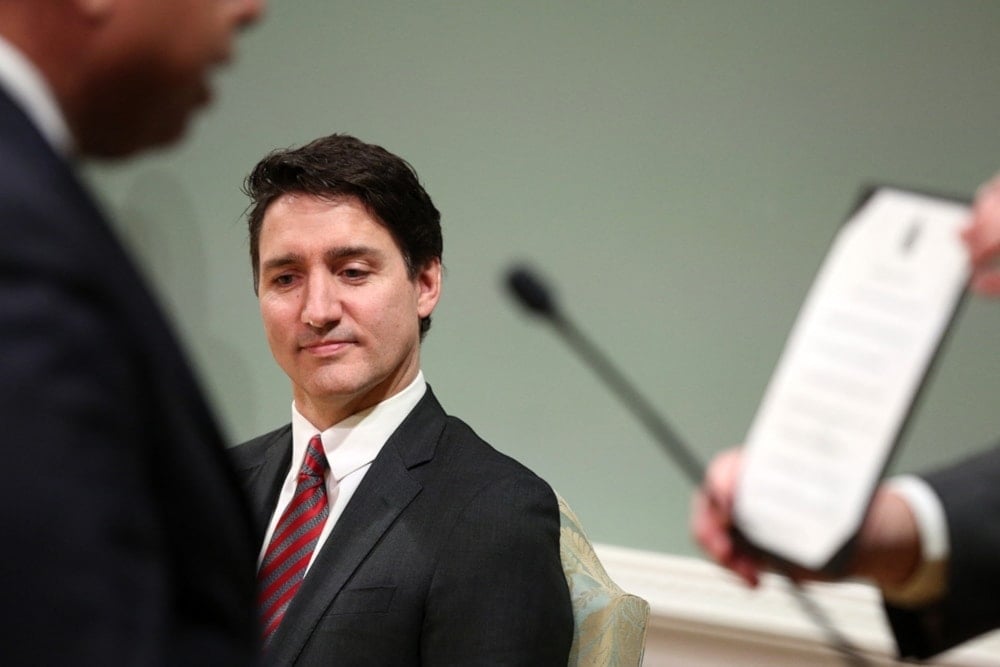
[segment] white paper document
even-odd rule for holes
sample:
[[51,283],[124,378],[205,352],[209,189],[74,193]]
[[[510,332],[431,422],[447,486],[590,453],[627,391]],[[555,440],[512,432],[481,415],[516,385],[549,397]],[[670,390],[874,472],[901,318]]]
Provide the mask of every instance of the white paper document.
[[954,201],[897,189],[877,188],[841,229],[818,274],[795,323],[748,434],[734,509],[735,526],[753,545],[784,560],[816,570],[825,568],[856,533],[932,360],[955,313],[968,279],[967,255],[959,235],[969,218],[969,207]]

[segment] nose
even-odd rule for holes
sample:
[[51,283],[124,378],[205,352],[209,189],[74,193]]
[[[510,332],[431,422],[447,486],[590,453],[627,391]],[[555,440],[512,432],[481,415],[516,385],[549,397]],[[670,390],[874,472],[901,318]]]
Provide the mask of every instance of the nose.
[[336,324],[342,317],[342,307],[339,295],[336,287],[331,279],[325,276],[313,276],[308,281],[304,292],[301,313],[301,319],[302,323],[317,329],[327,329]]
[[258,21],[263,15],[266,3],[266,0],[232,0],[235,4],[236,23],[241,27],[247,27]]

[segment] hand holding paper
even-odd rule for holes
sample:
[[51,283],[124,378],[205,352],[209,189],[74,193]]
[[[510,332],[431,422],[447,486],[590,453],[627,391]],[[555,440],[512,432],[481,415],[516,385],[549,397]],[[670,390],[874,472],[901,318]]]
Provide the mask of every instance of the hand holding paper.
[[[855,542],[856,549],[841,576],[865,578],[886,589],[896,588],[905,584],[920,563],[921,543],[918,526],[905,501],[889,487],[878,487]],[[759,585],[761,572],[768,568],[760,552],[747,549],[734,538],[732,509],[744,451],[735,447],[718,455],[709,464],[703,485],[693,500],[691,523],[693,535],[702,548],[714,561],[732,571],[751,587]],[[798,581],[829,580],[829,575],[804,568],[786,567],[783,571]]]
[[879,187],[841,229],[802,308],[750,430],[733,510],[736,529],[754,546],[785,561],[816,571],[831,567],[860,528],[873,493],[894,449],[937,348],[956,310],[968,278],[967,254],[959,235],[968,218],[968,207],[957,202],[900,190]]
[[1000,297],[1000,173],[989,182],[979,188],[973,209],[972,218],[969,225],[963,232],[963,237],[968,248],[973,266],[973,274],[971,285],[974,290],[985,295]]

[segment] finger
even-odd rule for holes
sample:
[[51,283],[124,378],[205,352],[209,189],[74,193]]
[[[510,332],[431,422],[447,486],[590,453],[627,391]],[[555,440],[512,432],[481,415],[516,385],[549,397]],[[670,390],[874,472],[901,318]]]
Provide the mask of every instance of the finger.
[[972,290],[981,295],[996,298],[1000,298],[1000,269],[994,269],[986,271],[980,271],[975,274],[971,282],[971,286]]
[[971,231],[969,238],[974,250],[979,253],[996,247],[1000,242],[1000,181],[983,190],[978,194],[974,202],[970,223]]
[[711,501],[705,491],[698,491],[692,504],[692,516],[691,521],[692,533],[695,540],[712,559],[720,563],[729,557],[732,551],[732,546],[730,542],[728,528],[729,521],[725,514],[719,512],[715,503]]
[[992,178],[981,185],[977,190],[976,195],[977,197],[989,191],[1000,189],[1000,171],[992,177]]
[[733,449],[716,456],[711,463],[707,472],[704,487],[705,493],[717,507],[719,511],[728,516],[731,512],[742,459],[742,452],[737,449]]
[[760,583],[760,565],[754,559],[747,557],[742,557],[734,560],[729,568],[742,579],[746,584],[752,588],[758,587]]

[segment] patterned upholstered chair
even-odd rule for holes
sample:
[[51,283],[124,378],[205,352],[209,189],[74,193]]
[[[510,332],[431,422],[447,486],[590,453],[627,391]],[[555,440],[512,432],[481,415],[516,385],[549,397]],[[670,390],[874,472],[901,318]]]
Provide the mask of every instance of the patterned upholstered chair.
[[611,580],[598,558],[574,513],[563,498],[558,496],[561,527],[560,536],[560,549],[562,564],[569,588],[574,614],[574,634],[568,666],[639,667],[642,662],[647,624],[650,608],[646,600],[625,592]]

